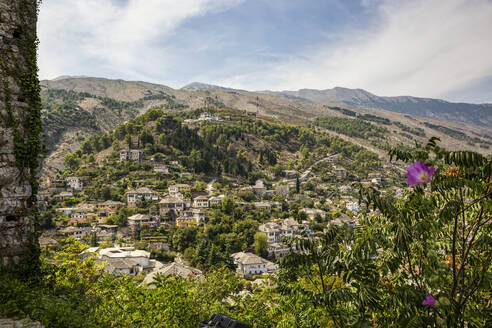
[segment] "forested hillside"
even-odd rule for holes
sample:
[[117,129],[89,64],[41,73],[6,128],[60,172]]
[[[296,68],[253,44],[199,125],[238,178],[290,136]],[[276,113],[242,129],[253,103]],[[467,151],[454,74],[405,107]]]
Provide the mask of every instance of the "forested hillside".
[[226,174],[248,178],[257,170],[270,168],[272,172],[288,167],[301,169],[310,166],[318,158],[330,152],[342,153],[347,161],[357,159],[359,166],[355,169],[354,174],[364,174],[380,164],[378,156],[363,148],[323,133],[318,133],[311,129],[296,126],[280,125],[253,118],[237,110],[227,109],[216,112],[219,117],[223,117],[223,121],[217,122],[185,123],[188,120],[197,118],[204,110],[174,113],[158,109],[153,109],[140,116],[117,126],[115,130],[104,134],[95,134],[81,143],[80,149],[66,156],[65,160],[69,168],[76,170],[83,164],[96,160],[101,163],[105,160],[117,160],[119,149],[144,149],[147,157],[153,157],[166,162],[177,160],[187,169],[195,173],[213,174],[217,175]]

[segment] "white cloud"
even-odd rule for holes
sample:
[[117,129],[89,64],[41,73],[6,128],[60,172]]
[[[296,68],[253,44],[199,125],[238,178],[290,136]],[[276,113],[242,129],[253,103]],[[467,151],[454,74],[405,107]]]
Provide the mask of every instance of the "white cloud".
[[437,97],[459,89],[492,74],[492,2],[485,0],[436,0],[388,1],[378,4],[380,20],[378,25],[366,30],[352,30],[340,32],[340,41],[334,44],[315,46],[311,49],[303,49],[302,54],[285,58],[279,63],[263,67],[257,71],[241,74],[222,79],[220,83],[234,87],[250,89],[270,89],[279,90],[286,89],[315,88],[322,89],[337,86],[356,88],[363,88],[381,95],[398,95],[407,94],[432,97]]
[[166,72],[172,63],[167,62],[165,49],[162,45],[178,26],[188,19],[209,13],[224,10],[239,4],[243,0],[129,0],[118,4],[114,1],[106,0],[49,0],[42,3],[38,26],[38,33],[40,41],[39,56],[40,78],[52,78],[60,75],[71,74],[99,75],[94,70],[99,69],[101,75],[113,74],[123,78],[155,80]]
[[492,2],[488,0],[360,0],[368,14],[378,13],[378,19],[362,30],[344,30],[336,29],[324,31],[325,41],[298,50],[293,43],[290,53],[280,53],[274,48],[267,48],[265,53],[253,43],[246,54],[222,54],[219,49],[225,49],[235,42],[243,42],[241,35],[230,41],[226,25],[223,40],[219,30],[212,35],[204,35],[197,31],[184,40],[175,34],[177,29],[193,18],[230,9],[247,0],[45,0],[42,4],[38,27],[40,41],[39,60],[41,78],[53,78],[60,75],[88,75],[152,81],[179,87],[174,83],[186,83],[187,79],[252,90],[270,89],[275,90],[307,88],[323,89],[338,86],[366,89],[379,95],[399,95],[406,94],[430,97],[450,96],[453,92],[465,89],[492,75]]

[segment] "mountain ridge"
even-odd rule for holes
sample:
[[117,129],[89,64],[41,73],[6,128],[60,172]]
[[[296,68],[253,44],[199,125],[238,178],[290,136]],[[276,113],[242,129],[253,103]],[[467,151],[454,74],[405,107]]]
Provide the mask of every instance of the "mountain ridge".
[[305,101],[317,103],[323,103],[340,104],[364,108],[368,108],[383,109],[398,113],[407,114],[439,120],[443,119],[452,122],[468,123],[480,126],[487,127],[492,126],[492,104],[488,103],[480,103],[480,104],[460,102],[453,102],[437,98],[419,97],[407,95],[399,96],[379,96],[361,88],[352,89],[338,86],[330,89],[317,89],[303,88],[296,91],[285,90],[281,91],[262,90],[258,91],[250,91],[197,82],[193,82],[181,88],[180,90],[189,91],[203,91],[218,90],[240,92],[252,92],[266,94],[276,97],[280,97],[292,100]]
[[[465,123],[488,128],[492,125],[492,104],[479,104],[452,102],[440,99],[409,96],[379,96],[363,89],[353,89],[342,87],[321,90],[305,88],[294,91],[272,91],[268,90],[256,91],[250,91],[197,82],[190,83],[179,89],[174,89],[165,85],[140,81],[127,81],[119,79],[112,79],[88,77],[59,77],[54,80],[44,80],[40,82],[44,87],[66,89],[81,92],[88,92],[100,96],[104,96],[125,101],[136,101],[150,91],[168,94],[183,102],[189,102],[191,92],[195,96],[202,92],[202,97],[206,98],[209,92],[220,92],[234,94],[250,95],[256,98],[259,94],[301,102],[310,102],[316,104],[325,104],[346,105],[366,109],[382,109],[397,113],[406,114],[442,121],[443,120],[456,123]],[[133,84],[133,89],[128,89],[128,84]],[[253,106],[248,110],[253,111]],[[108,90],[114,90],[110,94]]]
[[409,96],[378,96],[362,89],[352,89],[340,87],[322,90],[314,89],[300,89],[296,91],[271,91],[267,90],[259,92],[274,96],[315,102],[320,103],[328,103],[341,104],[363,108],[376,108],[383,109],[395,112],[440,120],[444,119],[448,121],[455,122],[469,123],[487,127],[492,126],[492,104],[476,104],[451,102],[440,99]]

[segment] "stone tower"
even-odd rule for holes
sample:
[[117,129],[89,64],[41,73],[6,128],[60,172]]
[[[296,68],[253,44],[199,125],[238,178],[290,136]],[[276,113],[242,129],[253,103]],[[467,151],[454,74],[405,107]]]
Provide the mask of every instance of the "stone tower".
[[37,0],[0,0],[0,271],[20,269],[37,265],[38,249],[35,233],[36,204],[38,156],[40,149],[39,136],[41,129],[39,83],[37,75],[36,52],[37,45],[36,26],[38,5]]

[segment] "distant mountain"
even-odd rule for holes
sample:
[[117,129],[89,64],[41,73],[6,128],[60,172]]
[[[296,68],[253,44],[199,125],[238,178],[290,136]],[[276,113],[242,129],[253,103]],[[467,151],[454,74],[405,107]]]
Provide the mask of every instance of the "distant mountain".
[[247,92],[246,90],[236,89],[230,88],[214,85],[198,82],[193,82],[191,83],[186,85],[179,90],[188,91],[198,91],[215,90],[243,92]]
[[481,126],[488,127],[492,126],[492,104],[481,104],[455,103],[437,99],[407,96],[389,97],[381,97],[361,89],[352,89],[337,87],[323,90],[309,89],[301,89],[297,91],[262,91],[262,93],[268,94],[274,96],[290,99],[302,100],[320,103],[330,103],[341,104],[358,107],[378,108],[400,113],[429,118],[441,121],[444,120],[452,122],[470,123]]
[[61,75],[63,76],[59,76],[53,79],[53,81],[62,80],[72,78],[86,78],[89,76],[81,75],[74,76],[66,75]]

